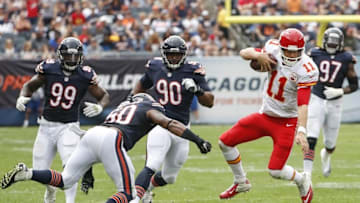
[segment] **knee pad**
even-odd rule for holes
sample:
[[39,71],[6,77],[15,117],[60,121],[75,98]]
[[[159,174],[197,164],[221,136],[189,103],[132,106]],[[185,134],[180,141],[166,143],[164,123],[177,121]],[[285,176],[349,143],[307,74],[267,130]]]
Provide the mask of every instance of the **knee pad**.
[[312,137],[308,137],[307,139],[309,146],[309,147],[311,150],[315,150],[315,147],[317,142],[317,138]]

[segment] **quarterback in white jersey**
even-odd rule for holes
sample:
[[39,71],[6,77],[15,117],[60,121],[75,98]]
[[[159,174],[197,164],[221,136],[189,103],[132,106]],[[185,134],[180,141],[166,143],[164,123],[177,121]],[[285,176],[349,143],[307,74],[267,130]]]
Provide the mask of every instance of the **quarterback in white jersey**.
[[268,78],[265,84],[263,96],[263,103],[259,112],[251,114],[241,119],[231,128],[220,136],[219,141],[219,145],[225,159],[232,170],[234,177],[234,182],[230,187],[220,194],[220,199],[226,199],[231,198],[239,193],[249,191],[251,187],[250,183],[243,168],[241,157],[236,145],[247,142],[252,141],[265,136],[270,136],[273,141],[273,149],[268,166],[269,173],[274,178],[294,181],[298,187],[302,201],[306,203],[310,203],[313,195],[310,175],[306,173],[300,173],[286,163],[291,151],[294,141],[301,146],[304,153],[308,151],[309,147],[306,138],[307,108],[311,92],[311,86],[315,85],[318,79],[318,71],[316,66],[312,60],[304,54],[305,43],[303,34],[298,29],[286,29],[281,34],[279,40],[272,40],[268,41],[262,50],[250,47],[240,51],[240,55],[246,60],[252,60],[250,65],[253,69],[268,73]]
[[279,45],[279,40],[273,39],[268,41],[262,51],[271,55],[278,61],[276,68],[268,73],[268,79],[266,82],[263,94],[263,103],[260,112],[271,116],[291,118],[298,116],[297,93],[298,88],[316,85],[318,75],[318,71],[316,65],[311,58],[304,54],[303,54],[299,61],[292,66],[283,59],[281,48]]

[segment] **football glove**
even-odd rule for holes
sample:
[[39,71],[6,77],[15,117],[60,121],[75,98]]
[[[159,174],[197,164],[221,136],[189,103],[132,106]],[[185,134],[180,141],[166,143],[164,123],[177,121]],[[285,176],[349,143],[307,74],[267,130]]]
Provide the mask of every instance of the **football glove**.
[[203,140],[202,142],[198,143],[197,144],[198,148],[199,148],[201,153],[205,154],[211,151],[211,147],[212,147],[210,142],[206,141]]
[[204,92],[201,88],[194,80],[195,79],[189,78],[185,78],[183,79],[181,84],[185,87],[186,90],[197,95],[198,96],[200,96],[204,94]]
[[343,89],[341,88],[336,88],[325,86],[325,88],[324,92],[323,92],[326,98],[326,99],[330,99],[338,97],[343,95],[344,93]]
[[90,168],[84,175],[82,179],[81,186],[81,191],[82,191],[86,194],[88,194],[90,188],[94,189],[94,182],[95,180],[92,173],[92,168]]
[[182,85],[184,86],[186,90],[192,92],[192,93],[196,93],[197,92],[199,88],[198,86],[192,78],[184,78],[182,81]]
[[103,108],[101,105],[93,103],[87,102],[85,102],[86,107],[84,108],[83,112],[85,116],[89,117],[93,117],[98,115],[102,112]]
[[31,99],[31,97],[29,97],[19,96],[16,102],[16,108],[20,111],[25,111],[26,107],[25,104],[27,104]]

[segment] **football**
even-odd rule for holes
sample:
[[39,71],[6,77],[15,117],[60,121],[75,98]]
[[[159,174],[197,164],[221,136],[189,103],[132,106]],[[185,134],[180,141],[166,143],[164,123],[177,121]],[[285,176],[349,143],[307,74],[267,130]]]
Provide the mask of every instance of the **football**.
[[[267,72],[264,70],[265,71],[261,71],[261,67],[257,60],[251,60],[250,63],[250,67],[254,70],[260,72]],[[278,64],[271,64],[272,69],[275,69],[277,65]],[[269,55],[271,59],[272,59],[277,62],[277,60],[271,55]]]

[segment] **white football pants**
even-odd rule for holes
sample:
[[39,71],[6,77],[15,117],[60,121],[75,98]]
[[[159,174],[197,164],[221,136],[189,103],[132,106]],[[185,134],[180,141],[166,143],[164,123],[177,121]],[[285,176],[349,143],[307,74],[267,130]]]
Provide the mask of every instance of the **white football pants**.
[[[63,167],[67,162],[71,154],[74,150],[80,139],[81,134],[82,130],[81,131],[78,122],[69,123],[63,124],[65,123],[47,121],[46,119],[42,118],[38,120],[39,127],[36,139],[34,144],[33,151],[33,168],[39,170],[49,169],[56,154],[58,151],[62,162]],[[66,203],[74,203],[76,194],[77,184],[65,191],[66,199]],[[55,197],[55,189],[51,189],[52,186],[47,186],[46,196],[50,195]]]
[[308,137],[319,138],[321,128],[323,129],[324,143],[325,147],[331,149],[335,147],[339,131],[341,121],[342,107],[342,97],[338,99],[334,100],[326,100],[319,97],[311,93],[310,103],[308,109],[307,134]]
[[64,188],[70,187],[77,182],[92,165],[99,162],[103,163],[105,169],[108,175],[111,177],[115,184],[118,192],[125,192],[132,195],[134,199],[136,196],[135,181],[134,177],[135,171],[131,160],[123,146],[123,142],[119,133],[115,128],[101,126],[97,126],[88,130],[69,159],[62,173]]
[[147,139],[147,155],[146,166],[151,169],[155,171],[159,170],[162,164],[163,164],[161,172],[162,176],[166,182],[170,184],[174,183],[178,174],[180,169],[187,159],[189,150],[189,141],[173,134],[166,129],[162,128],[162,127],[158,125],[149,132]]

